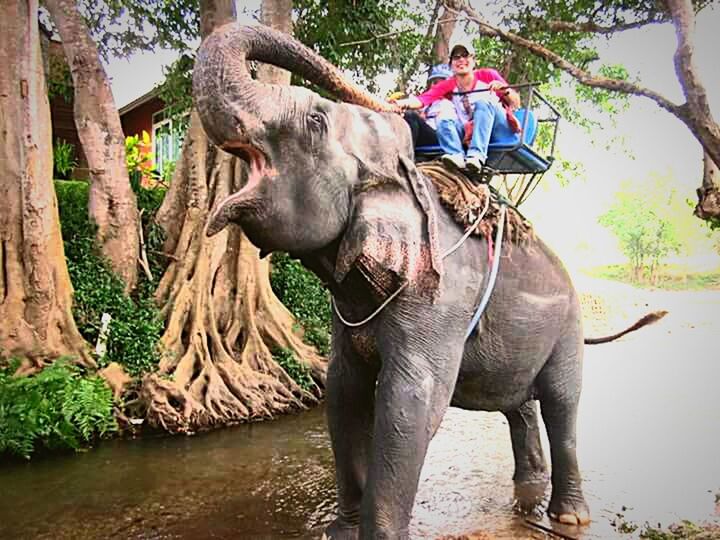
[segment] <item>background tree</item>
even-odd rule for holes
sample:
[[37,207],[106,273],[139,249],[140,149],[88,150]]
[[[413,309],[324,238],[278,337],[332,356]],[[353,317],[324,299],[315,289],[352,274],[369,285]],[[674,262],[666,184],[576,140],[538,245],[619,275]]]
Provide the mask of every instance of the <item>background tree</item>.
[[3,5],[3,19],[0,25],[0,131],[3,135],[0,147],[0,196],[3,202],[3,210],[0,217],[0,361],[15,356],[23,357],[21,372],[36,371],[47,362],[66,355],[87,366],[95,366],[88,347],[78,332],[71,314],[72,290],[64,258],[55,193],[52,186],[52,150],[49,107],[41,57],[37,15],[37,1],[7,1]]
[[[570,5],[552,0],[543,0],[530,4],[516,0],[507,0],[501,4],[502,16],[500,24],[492,24],[466,1],[454,6],[455,2],[445,1],[446,5],[475,26],[481,35],[503,43],[510,54],[507,58],[524,58],[524,65],[533,66],[527,60],[529,52],[539,62],[552,67],[556,78],[564,71],[580,84],[594,90],[593,94],[602,97],[608,94],[638,96],[648,98],[683,122],[703,148],[704,173],[694,213],[702,219],[720,224],[720,178],[717,171],[720,160],[720,126],[711,114],[706,92],[693,60],[693,38],[695,15],[711,4],[710,0],[668,0],[664,2],[647,2],[643,0],[604,2],[600,4],[588,1],[576,2]],[[626,71],[608,66],[601,66],[592,73],[588,64],[597,57],[595,46],[598,37],[610,38],[617,33],[659,23],[671,23],[675,26],[678,42],[674,58],[675,70],[685,98],[685,103],[675,103],[659,93],[629,80]],[[584,59],[567,55],[566,48],[568,43],[573,44],[572,49],[575,53],[584,53]]]
[[681,247],[678,217],[683,208],[684,203],[670,186],[667,178],[654,175],[642,183],[625,181],[615,196],[614,201],[610,209],[599,218],[599,222],[613,232],[618,239],[623,253],[629,258],[632,281],[641,282],[646,278],[653,284],[657,284],[659,266],[669,254],[679,252]]
[[[167,234],[164,250],[173,255],[155,295],[168,322],[161,343],[165,353],[158,372],[143,381],[143,396],[148,406],[148,420],[171,431],[190,431],[212,426],[269,417],[316,402],[321,390],[314,382],[304,389],[288,375],[289,365],[284,368],[276,360],[286,359],[306,368],[321,385],[327,363],[293,331],[295,323],[290,313],[277,299],[270,288],[267,260],[260,260],[258,251],[236,226],[212,238],[205,237],[204,230],[208,214],[213,205],[242,186],[246,179],[245,168],[241,161],[211,145],[203,132],[197,113],[193,110],[180,159],[164,202],[158,214],[158,222]],[[232,0],[207,0],[200,3],[201,32],[205,37],[213,28],[235,19]],[[267,18],[284,17],[277,10],[265,10]]]
[[[419,43],[420,49],[417,53],[406,59],[405,63],[400,65],[397,80],[397,90],[407,94],[407,86],[410,80],[418,73],[422,64],[426,64],[428,76],[431,67],[439,63],[449,63],[449,43],[455,29],[457,20],[456,13],[445,6],[442,0],[436,0],[434,7],[426,26],[427,30],[423,41]],[[431,50],[427,50],[428,44],[431,44]],[[452,1],[449,5],[457,7]]]
[[[173,431],[189,431],[224,424],[271,416],[315,402],[321,391],[327,365],[314,349],[304,344],[296,330],[298,324],[270,289],[268,264],[235,226],[209,240],[203,233],[209,210],[222,198],[239,189],[245,180],[244,164],[209,144],[193,111],[180,160],[157,220],[167,235],[164,250],[171,260],[155,294],[166,320],[166,330],[161,341],[164,353],[158,372],[144,379],[142,393],[151,422]],[[364,53],[353,53],[352,47],[327,45],[339,40],[321,32],[326,40],[314,45],[342,52],[359,74],[375,75],[383,67],[373,59],[388,57],[386,44],[369,46]],[[291,1],[262,2],[261,21],[287,31],[291,29]],[[207,2],[200,3],[202,35],[206,35],[216,25],[232,19],[229,2]],[[384,30],[387,22],[376,17],[367,20],[356,13],[342,25],[334,25],[349,39],[347,28]],[[351,2],[336,2],[326,12],[320,3],[308,12],[336,22],[350,13]],[[188,71],[174,69],[169,79],[178,85],[164,95],[190,95],[189,91],[177,90],[190,80]],[[280,70],[259,65],[257,76],[278,83],[288,83],[288,75]],[[315,382],[303,389],[288,375],[299,368],[311,374]],[[192,68],[192,54],[181,58],[175,67]],[[297,18],[299,27],[307,16]],[[330,22],[325,22],[325,30],[331,28]]]
[[[338,67],[348,72],[357,83],[374,92],[378,90],[377,76],[414,63],[424,44],[429,46],[430,42],[421,31],[426,27],[427,15],[417,6],[413,7],[408,0],[368,0],[361,2],[346,0],[323,2],[316,0],[296,0],[294,4],[296,19],[294,34],[297,39]],[[307,84],[298,79],[295,84]],[[430,57],[425,51],[423,58]]]
[[130,185],[125,156],[125,140],[108,79],[99,57],[98,50],[73,0],[47,0],[45,4],[50,13],[59,33],[73,80],[75,125],[90,168],[89,216],[97,227],[96,240],[102,254],[114,271],[124,282],[128,291],[134,288],[137,277],[139,246],[137,201]]

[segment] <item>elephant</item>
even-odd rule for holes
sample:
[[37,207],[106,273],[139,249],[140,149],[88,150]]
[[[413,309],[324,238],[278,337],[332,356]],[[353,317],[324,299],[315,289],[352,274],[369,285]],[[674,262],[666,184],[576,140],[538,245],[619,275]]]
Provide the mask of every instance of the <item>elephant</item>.
[[[576,456],[576,420],[582,380],[583,335],[580,302],[561,260],[537,237],[527,245],[512,245],[512,257],[503,257],[495,287],[478,331],[465,338],[488,273],[488,239],[473,235],[445,259],[440,255],[464,233],[440,202],[436,191],[415,164],[409,129],[394,105],[383,102],[346,80],[338,69],[289,36],[261,25],[245,26],[233,23],[219,27],[200,44],[193,76],[194,103],[211,142],[247,162],[249,173],[244,187],[214,205],[204,231],[210,237],[234,222],[264,254],[285,250],[319,276],[333,295],[332,345],[326,384],[327,421],[336,467],[338,517],[324,530],[327,539],[408,538],[410,519],[422,466],[429,444],[449,406],[503,413],[508,421],[514,457],[514,481],[521,506],[533,506],[551,481],[551,495],[547,510],[551,518],[567,524],[586,525],[590,519]],[[308,88],[261,83],[252,78],[247,62],[253,60],[273,64],[300,76],[336,96],[337,101],[322,97]],[[540,442],[539,413],[545,422],[551,453],[550,475]]]

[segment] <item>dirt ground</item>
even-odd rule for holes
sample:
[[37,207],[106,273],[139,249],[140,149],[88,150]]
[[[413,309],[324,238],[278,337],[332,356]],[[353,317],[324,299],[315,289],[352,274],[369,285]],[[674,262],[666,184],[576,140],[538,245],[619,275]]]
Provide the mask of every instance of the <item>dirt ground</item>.
[[[586,496],[594,520],[588,528],[554,527],[544,516],[539,522],[567,538],[633,538],[649,527],[666,527],[682,520],[720,523],[720,461],[717,457],[720,440],[720,348],[720,291],[676,292],[642,290],[614,282],[578,277],[575,281],[584,303],[586,334],[591,337],[611,333],[625,327],[650,310],[666,309],[670,313],[656,324],[609,344],[585,347],[584,386],[578,421],[578,454]],[[429,538],[475,532],[467,538],[546,538],[551,537],[512,514],[512,455],[506,421],[500,414],[450,410],[432,444],[424,468],[415,508],[412,533],[414,538]],[[720,537],[717,527],[706,538]]]

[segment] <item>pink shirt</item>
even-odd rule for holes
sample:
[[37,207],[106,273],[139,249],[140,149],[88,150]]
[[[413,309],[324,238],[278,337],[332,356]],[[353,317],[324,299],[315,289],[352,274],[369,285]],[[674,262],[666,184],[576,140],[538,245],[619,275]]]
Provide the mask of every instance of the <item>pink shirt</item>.
[[[452,77],[434,85],[424,93],[416,96],[423,104],[423,106],[427,106],[438,100],[445,98],[452,99],[453,95],[457,88],[457,83],[454,77]],[[497,70],[489,68],[474,69],[474,79],[476,83],[479,81],[488,84],[493,81],[499,81],[506,85],[508,84]]]
[[[454,93],[457,89],[457,83],[454,76],[434,85],[424,93],[416,96],[425,107],[439,100],[446,99],[452,101],[459,120],[466,123],[473,119],[462,104],[462,96]],[[486,87],[493,81],[498,81],[505,85],[509,85],[497,70],[489,68],[481,68],[474,71],[474,82],[473,91]],[[521,131],[519,123],[508,105],[503,105],[498,97],[494,94],[486,93],[467,94],[470,103],[484,99],[491,99],[500,107],[505,110],[507,121],[512,130],[516,132]]]

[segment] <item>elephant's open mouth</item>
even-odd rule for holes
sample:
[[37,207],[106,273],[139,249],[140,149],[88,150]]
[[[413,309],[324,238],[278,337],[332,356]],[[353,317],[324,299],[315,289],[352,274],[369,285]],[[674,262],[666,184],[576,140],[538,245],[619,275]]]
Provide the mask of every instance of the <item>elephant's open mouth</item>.
[[256,194],[264,179],[268,179],[277,175],[277,171],[273,168],[268,166],[268,161],[264,153],[254,145],[233,143],[224,143],[221,148],[233,154],[247,162],[249,166],[248,181],[242,189],[230,195],[220,202],[209,218],[206,230],[207,236],[213,236],[227,226],[229,222],[235,221],[243,209],[250,206],[256,206],[259,198]]

